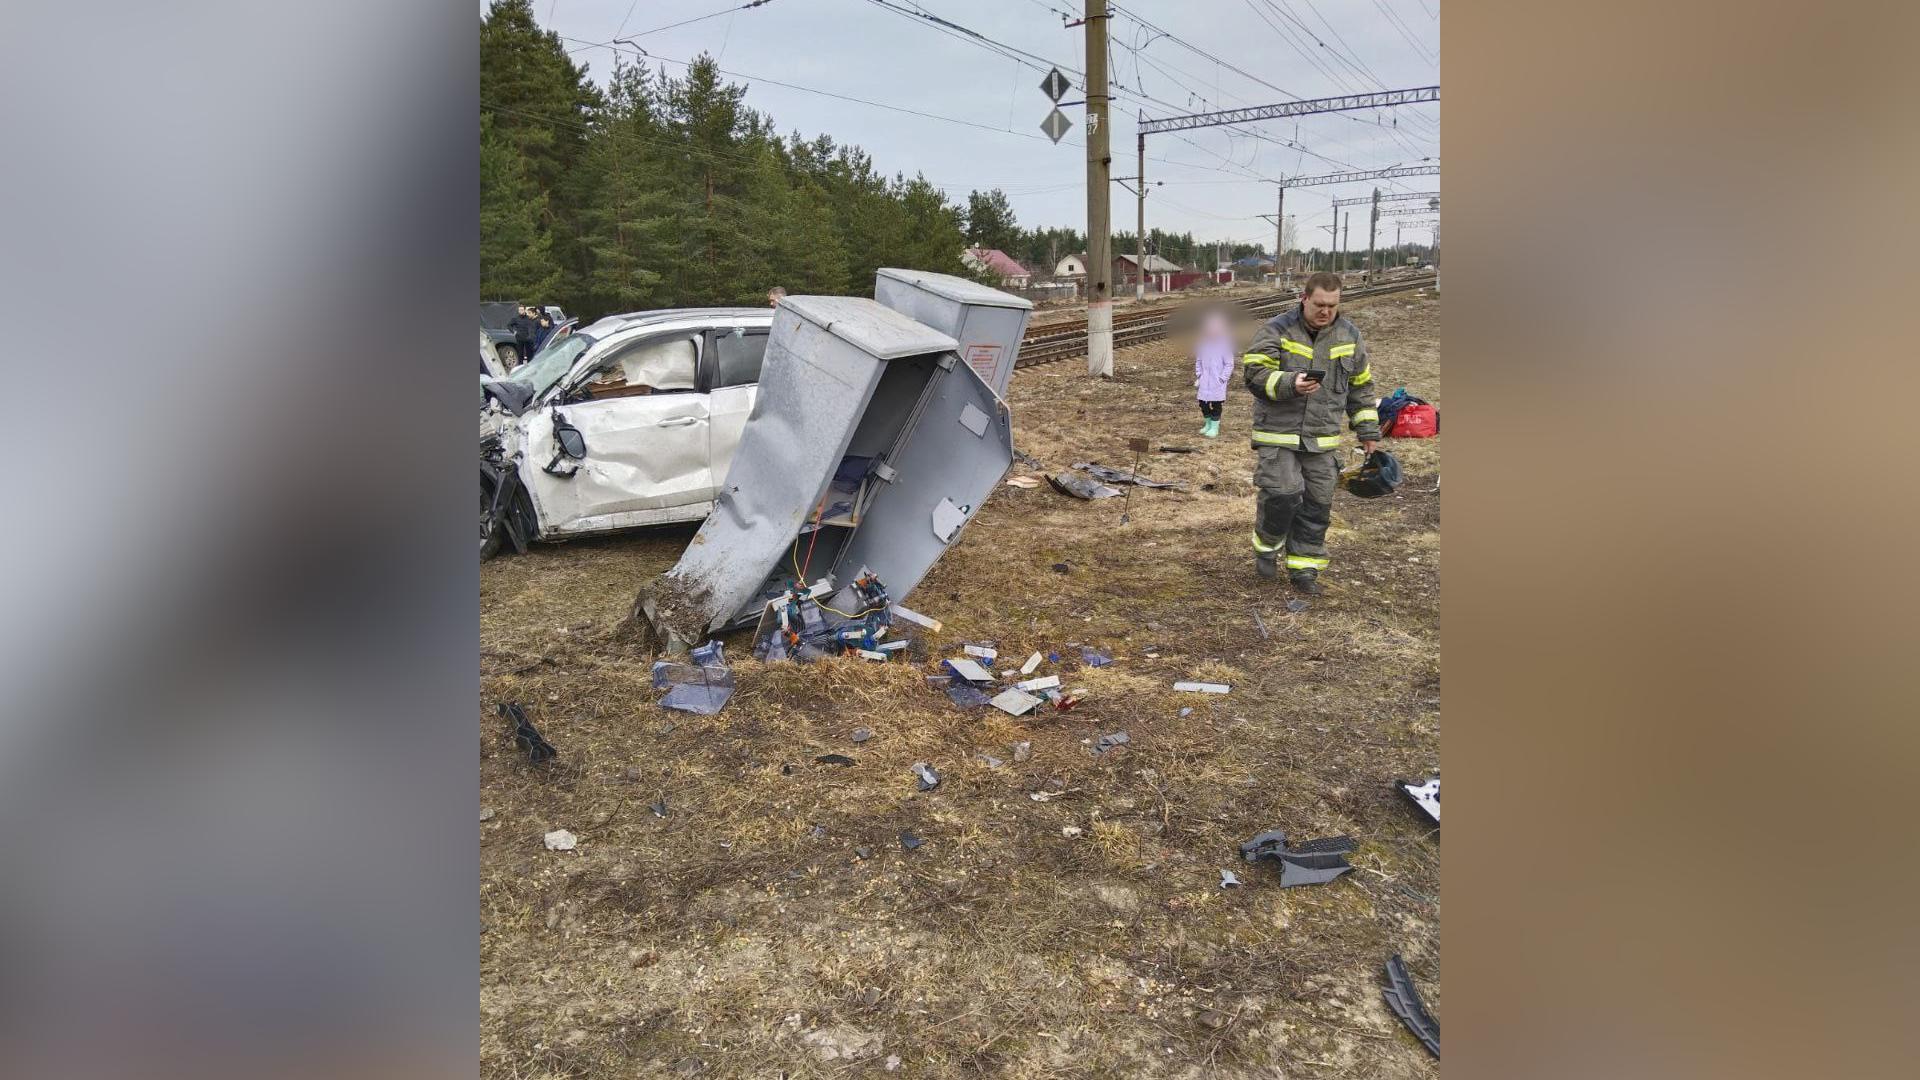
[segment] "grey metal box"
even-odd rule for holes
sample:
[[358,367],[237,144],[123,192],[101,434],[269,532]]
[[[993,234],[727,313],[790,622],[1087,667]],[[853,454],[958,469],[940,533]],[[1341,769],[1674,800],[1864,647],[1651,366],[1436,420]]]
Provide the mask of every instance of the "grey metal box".
[[959,354],[997,395],[1004,398],[1033,305],[1030,301],[954,275],[883,267],[876,272],[875,300],[957,340]]

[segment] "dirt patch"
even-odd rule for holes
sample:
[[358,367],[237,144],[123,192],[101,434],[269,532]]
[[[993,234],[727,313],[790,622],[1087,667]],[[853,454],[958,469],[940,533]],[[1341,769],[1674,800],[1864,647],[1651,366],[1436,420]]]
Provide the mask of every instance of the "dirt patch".
[[[1398,950],[1439,1017],[1439,834],[1390,784],[1437,769],[1439,740],[1439,439],[1391,444],[1411,474],[1398,494],[1376,501],[1337,497],[1326,595],[1292,612],[1287,591],[1252,574],[1249,400],[1235,392],[1219,440],[1199,439],[1190,357],[1165,343],[1120,350],[1113,381],[1087,382],[1081,361],[1021,370],[1010,391],[1017,445],[1055,472],[1083,460],[1130,468],[1129,436],[1196,451],[1146,456],[1139,471],[1187,486],[1087,504],[1049,490],[1002,487],[909,603],[946,624],[930,655],[955,655],[961,640],[993,639],[1013,667],[1034,650],[1061,655],[1038,670],[1089,692],[1077,710],[1016,720],[992,710],[962,711],[924,681],[934,665],[833,660],[805,667],[737,662],[734,699],[714,718],[664,713],[649,682],[650,654],[613,636],[635,594],[680,557],[690,527],[541,548],[482,567],[481,799],[482,1063],[489,1077],[867,1075],[897,1055],[902,1075],[1433,1077],[1438,1067],[1379,1003],[1380,965]],[[1383,394],[1397,386],[1439,402],[1438,300],[1400,293],[1354,305]],[[1236,844],[1271,827],[1302,838],[1347,833],[1360,840],[1354,871],[1330,886],[1280,891],[1269,866],[1239,863]],[[519,700],[561,756],[532,768],[489,706]],[[1190,678],[1231,684],[1227,696],[1175,693],[1171,683]],[[547,852],[540,837],[558,827],[578,834],[576,852]],[[923,760],[941,773],[939,788],[920,793],[910,766]],[[1090,669],[1070,642],[1096,646],[1116,662]],[[1096,756],[1091,742],[1118,730],[1130,741]],[[1222,891],[1219,870],[1234,869],[1247,887]],[[814,764],[828,752],[854,758],[854,766]]]

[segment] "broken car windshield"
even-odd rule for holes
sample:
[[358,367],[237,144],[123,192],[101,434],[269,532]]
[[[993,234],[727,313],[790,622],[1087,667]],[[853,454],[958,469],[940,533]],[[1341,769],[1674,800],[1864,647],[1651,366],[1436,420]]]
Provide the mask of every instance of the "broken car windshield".
[[575,361],[594,342],[590,336],[576,332],[541,350],[533,359],[517,368],[507,376],[508,380],[525,385],[532,390],[531,398],[538,399],[554,386],[570,369]]

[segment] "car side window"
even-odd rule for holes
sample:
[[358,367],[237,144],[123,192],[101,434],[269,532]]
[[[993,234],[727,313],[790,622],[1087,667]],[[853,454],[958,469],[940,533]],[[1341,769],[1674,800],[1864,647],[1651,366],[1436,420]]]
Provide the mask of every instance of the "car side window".
[[714,336],[715,369],[712,384],[713,389],[758,383],[769,338],[768,330],[737,330],[716,332]]
[[643,340],[620,350],[598,365],[598,370],[585,386],[589,395],[594,398],[643,394],[692,391],[696,389],[698,346],[696,337],[675,334]]

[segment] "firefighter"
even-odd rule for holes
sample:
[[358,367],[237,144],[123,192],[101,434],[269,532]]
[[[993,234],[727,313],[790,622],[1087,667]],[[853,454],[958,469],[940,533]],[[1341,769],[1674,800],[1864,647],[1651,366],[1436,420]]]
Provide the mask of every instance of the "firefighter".
[[1313,596],[1323,591],[1317,576],[1329,563],[1324,541],[1330,522],[1332,497],[1338,481],[1341,422],[1343,414],[1366,451],[1371,453],[1380,434],[1366,347],[1355,324],[1339,315],[1341,280],[1335,273],[1319,272],[1306,279],[1299,306],[1280,314],[1257,331],[1242,360],[1243,381],[1254,397],[1252,442],[1258,458],[1253,477],[1259,492],[1253,537],[1256,570],[1262,577],[1275,578],[1283,558],[1294,589]]

